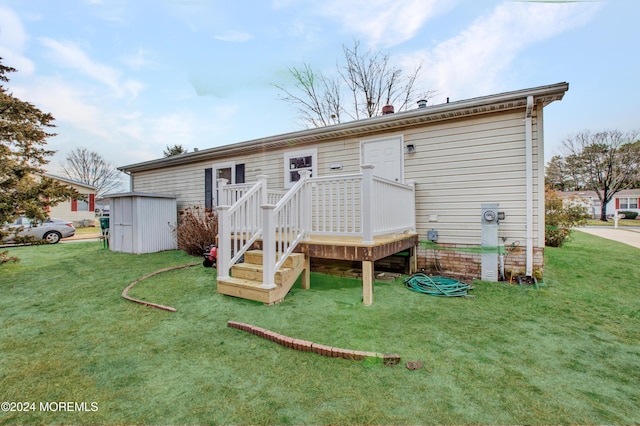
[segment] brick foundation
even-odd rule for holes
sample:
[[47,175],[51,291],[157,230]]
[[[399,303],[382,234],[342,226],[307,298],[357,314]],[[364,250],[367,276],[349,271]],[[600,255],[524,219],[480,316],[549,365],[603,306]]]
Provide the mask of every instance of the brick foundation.
[[[481,255],[476,253],[469,253],[462,250],[477,247],[442,243],[438,245],[443,249],[435,249],[419,247],[417,263],[418,269],[423,269],[427,274],[459,277],[463,279],[478,279],[481,275]],[[505,260],[505,277],[508,281],[511,276],[525,275],[526,267],[526,256],[524,248],[516,247],[507,254]],[[533,275],[538,279],[542,278],[544,267],[544,248],[533,248]]]

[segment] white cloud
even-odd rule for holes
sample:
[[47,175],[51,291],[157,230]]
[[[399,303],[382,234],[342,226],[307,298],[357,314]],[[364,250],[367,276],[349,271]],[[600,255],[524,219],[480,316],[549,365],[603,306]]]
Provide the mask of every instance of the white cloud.
[[251,34],[243,32],[236,31],[232,31],[227,33],[219,35],[215,35],[214,38],[215,39],[228,42],[242,42],[247,41],[253,38]]
[[321,14],[340,21],[347,32],[352,32],[364,38],[369,45],[388,47],[396,45],[413,38],[426,21],[452,6],[452,1],[429,0],[329,0],[322,3]]
[[70,42],[64,43],[48,38],[41,38],[40,40],[43,45],[51,50],[52,57],[59,65],[77,70],[83,74],[111,88],[117,96],[123,96],[126,92],[135,97],[143,86],[142,84],[132,80],[120,81],[122,72],[112,67],[93,61],[75,44]]
[[95,137],[108,139],[110,134],[102,113],[98,107],[87,103],[82,99],[84,95],[57,77],[48,77],[33,80],[28,87],[20,86],[14,88],[14,93],[18,98],[27,99],[43,111],[51,113],[56,120],[56,125],[63,125],[70,124],[74,127]]
[[533,44],[551,38],[571,29],[583,25],[594,17],[600,5],[595,4],[575,3],[567,4],[506,2],[497,6],[490,15],[478,18],[471,26],[457,36],[438,44],[433,50],[420,52],[411,58],[411,62],[423,62],[425,73],[432,81],[433,87],[443,94],[456,98],[482,95],[503,89],[501,84],[517,56]]
[[3,60],[3,64],[18,69],[23,75],[30,75],[35,71],[35,67],[32,61],[24,55],[25,48],[28,38],[21,21],[12,9],[0,7],[0,56]]

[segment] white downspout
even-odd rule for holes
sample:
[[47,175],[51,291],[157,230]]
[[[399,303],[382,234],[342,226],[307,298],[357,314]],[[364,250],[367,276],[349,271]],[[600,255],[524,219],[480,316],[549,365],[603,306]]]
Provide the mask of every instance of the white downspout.
[[526,267],[526,276],[532,276],[533,272],[532,268],[533,262],[533,149],[532,114],[534,103],[533,96],[527,96],[527,102],[525,120],[525,150],[526,162],[525,166],[526,194]]

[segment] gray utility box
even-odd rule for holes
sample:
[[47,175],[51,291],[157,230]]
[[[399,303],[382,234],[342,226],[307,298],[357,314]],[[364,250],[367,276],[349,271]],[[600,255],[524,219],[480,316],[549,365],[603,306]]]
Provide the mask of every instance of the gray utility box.
[[481,280],[497,282],[498,280],[498,215],[499,203],[483,203],[481,206],[481,271]]

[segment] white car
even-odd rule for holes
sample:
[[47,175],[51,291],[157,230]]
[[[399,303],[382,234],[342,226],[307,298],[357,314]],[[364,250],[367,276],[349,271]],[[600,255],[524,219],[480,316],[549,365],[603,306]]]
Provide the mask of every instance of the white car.
[[51,244],[58,243],[63,238],[67,238],[75,235],[75,228],[72,222],[64,220],[55,219],[51,218],[44,221],[34,221],[21,215],[14,223],[5,226],[4,230],[10,232],[4,241],[10,243],[15,239],[14,232],[17,228],[23,227],[17,234],[17,236],[32,236],[38,239],[42,239]]

